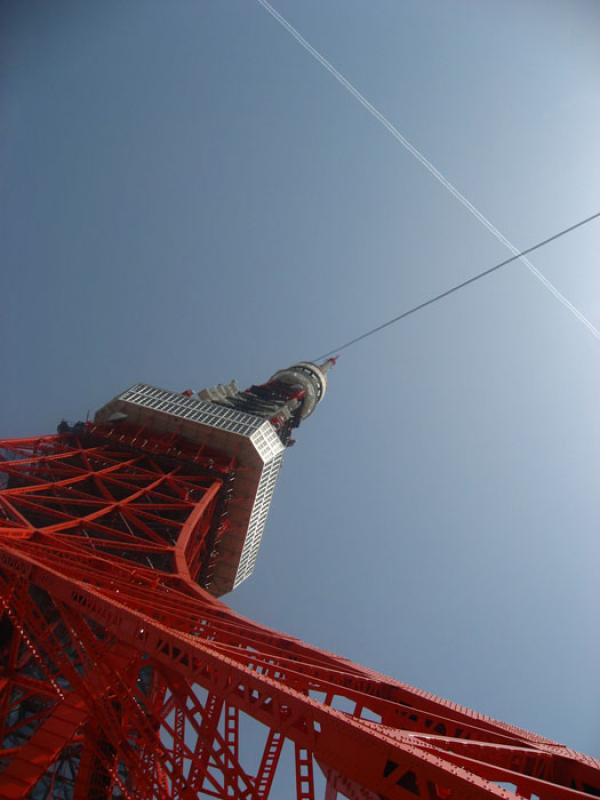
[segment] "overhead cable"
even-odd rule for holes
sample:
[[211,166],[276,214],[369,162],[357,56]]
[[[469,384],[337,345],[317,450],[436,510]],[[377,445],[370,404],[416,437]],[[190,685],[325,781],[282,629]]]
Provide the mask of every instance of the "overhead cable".
[[491,267],[455,285],[441,293],[408,309],[400,314],[333,349],[315,359],[317,362],[340,352],[419,311],[433,304],[495,272],[505,266],[575,230],[600,217],[599,211],[526,249]]
[[556,288],[552,282],[523,255],[525,251],[521,251],[493,225],[491,221],[477,208],[400,132],[386,116],[382,113],[341,73],[299,33],[299,31],[266,0],[256,0],[260,5],[323,67],[414,157],[452,195],[500,242],[509,249],[552,294],[564,306],[589,330],[596,339],[600,340],[600,330]]

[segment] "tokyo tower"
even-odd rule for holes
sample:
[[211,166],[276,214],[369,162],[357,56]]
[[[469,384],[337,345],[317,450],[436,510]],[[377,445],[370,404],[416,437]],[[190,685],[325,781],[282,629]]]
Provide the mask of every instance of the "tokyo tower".
[[303,362],[278,372],[265,383],[241,391],[234,382],[195,393],[167,391],[144,384],[135,385],[100,408],[92,423],[60,424],[56,435],[0,441],[0,798],[129,799],[184,798],[335,800],[473,800],[480,798],[567,800],[600,797],[600,762],[538,735],[498,721],[389,678],[242,617],[219,599],[252,573],[283,456],[295,430],[315,409],[325,394],[331,360],[319,365]]

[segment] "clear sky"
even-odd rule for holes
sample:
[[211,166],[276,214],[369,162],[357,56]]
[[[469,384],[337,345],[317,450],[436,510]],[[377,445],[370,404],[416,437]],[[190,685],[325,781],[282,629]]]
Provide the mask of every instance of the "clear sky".
[[[318,354],[510,255],[253,0],[5,1],[0,6],[0,269],[2,378],[0,436],[52,432],[62,416],[76,421],[137,380],[175,389],[198,388],[235,377],[241,385],[268,378],[275,369]],[[600,344],[518,263],[348,351],[339,361],[323,405],[298,434],[298,444],[287,456],[254,576],[229,598],[239,612],[461,703],[600,756],[599,611]],[[399,0],[273,0],[274,5],[516,244],[523,248],[600,209],[600,4],[594,0],[488,0],[482,3]],[[599,222],[532,255],[533,262],[598,326],[600,322]]]

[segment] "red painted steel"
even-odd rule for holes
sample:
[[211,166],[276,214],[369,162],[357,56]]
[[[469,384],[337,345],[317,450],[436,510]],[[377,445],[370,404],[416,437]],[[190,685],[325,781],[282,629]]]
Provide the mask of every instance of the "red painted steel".
[[280,778],[289,780],[277,797],[325,798],[460,800],[515,797],[563,800],[600,796],[600,762],[552,741],[448,702],[243,618],[196,583],[228,521],[223,488],[236,463],[173,437],[161,439],[146,432],[88,426],[79,438],[72,434],[0,442],[0,726],[0,798],[170,798],[184,800],[199,797],[254,799],[273,797]]

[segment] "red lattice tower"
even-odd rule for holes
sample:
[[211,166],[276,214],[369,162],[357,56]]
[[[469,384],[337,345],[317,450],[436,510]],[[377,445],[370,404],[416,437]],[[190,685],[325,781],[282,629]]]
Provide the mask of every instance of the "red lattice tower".
[[59,435],[0,442],[0,667],[0,798],[31,798],[269,798],[278,767],[288,782],[276,796],[309,800],[324,792],[325,798],[437,800],[516,797],[561,800],[600,796],[600,763],[556,743],[430,695],[241,617],[217,599],[251,572],[282,454],[294,427],[313,410],[325,392],[327,365],[301,364],[276,374],[269,382],[241,393],[233,383],[192,396],[137,385],[102,408],[93,423],[59,426]]

